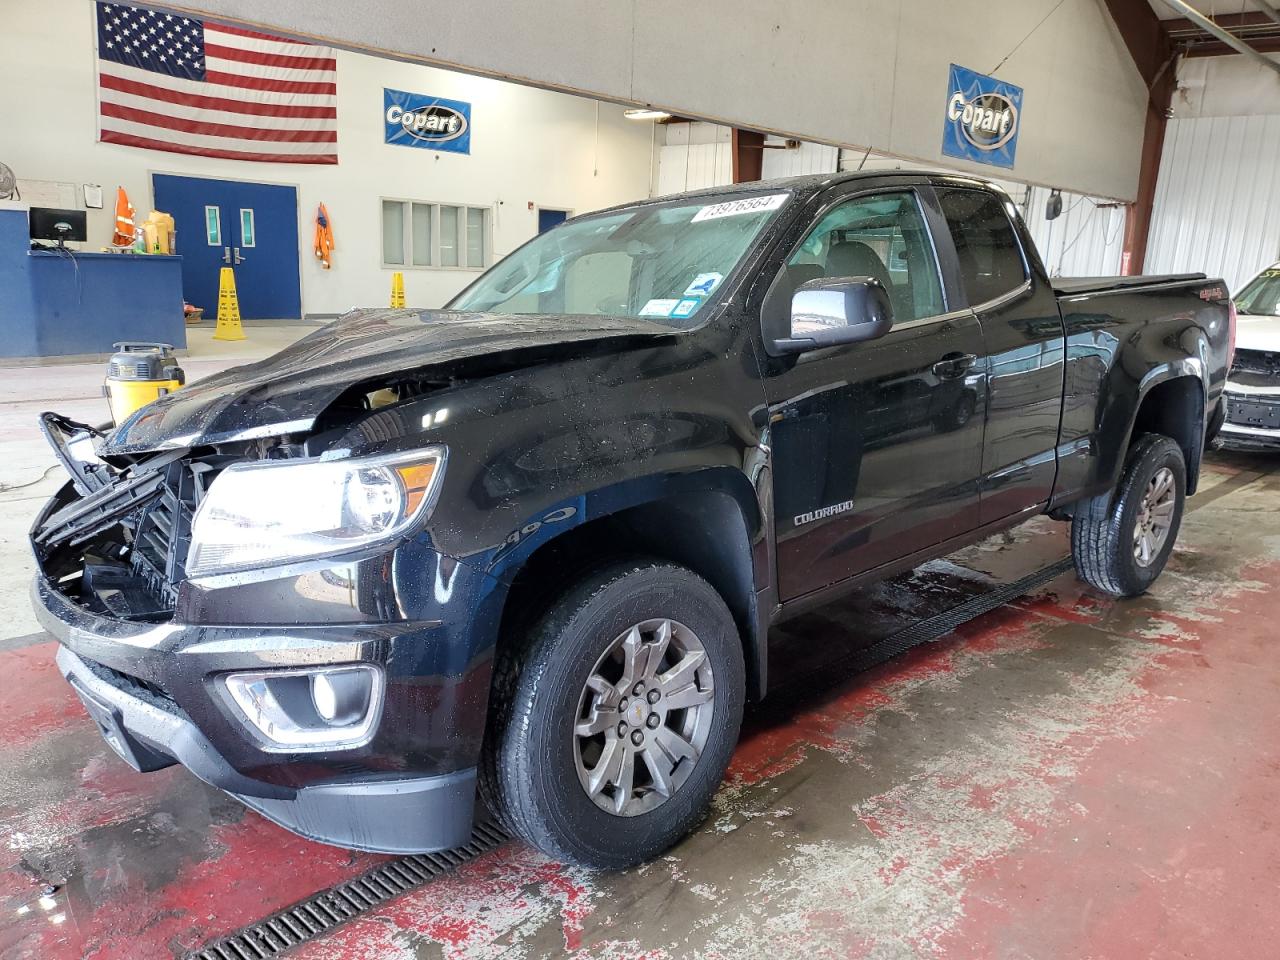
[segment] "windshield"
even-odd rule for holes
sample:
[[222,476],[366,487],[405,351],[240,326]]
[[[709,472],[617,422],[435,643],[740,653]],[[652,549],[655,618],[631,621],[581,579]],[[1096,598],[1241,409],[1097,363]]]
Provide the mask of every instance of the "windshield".
[[1236,297],[1237,310],[1243,314],[1266,316],[1280,316],[1280,265],[1264,271],[1251,281]]
[[649,206],[570,221],[542,235],[505,258],[448,305],[450,309],[507,314],[564,314],[646,318],[680,328],[693,327],[697,314],[737,266],[763,228],[790,196],[786,193],[743,197],[721,202],[689,202]]

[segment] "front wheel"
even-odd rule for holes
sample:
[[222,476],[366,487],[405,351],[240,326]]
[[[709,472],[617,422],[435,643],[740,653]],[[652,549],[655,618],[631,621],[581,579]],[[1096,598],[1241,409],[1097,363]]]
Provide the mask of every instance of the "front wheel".
[[731,614],[714,588],[688,570],[665,562],[635,561],[610,567],[572,587],[539,622],[526,643],[508,644],[498,658],[481,783],[486,800],[512,831],[550,855],[585,866],[616,869],[640,863],[665,851],[699,822],[723,776],[738,736],[743,709],[745,674],[741,644]]
[[1118,598],[1141,595],[1161,573],[1174,546],[1183,513],[1186,495],[1186,468],[1182,450],[1171,438],[1156,434],[1145,434],[1134,442],[1117,489],[1079,505],[1072,520],[1072,552],[1078,576],[1093,587]]

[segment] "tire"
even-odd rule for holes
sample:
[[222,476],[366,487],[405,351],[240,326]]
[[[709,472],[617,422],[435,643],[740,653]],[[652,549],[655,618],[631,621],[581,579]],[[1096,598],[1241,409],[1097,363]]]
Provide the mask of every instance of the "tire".
[[[1114,597],[1135,597],[1145,592],[1163,570],[1177,538],[1186,498],[1186,468],[1182,450],[1171,438],[1157,434],[1143,434],[1132,445],[1116,491],[1093,498],[1078,505],[1072,521],[1071,538],[1073,559],[1078,577],[1095,588]],[[1157,479],[1172,481],[1169,493],[1167,511],[1145,512],[1144,503]],[[1148,537],[1145,551],[1139,546],[1140,524],[1152,522],[1152,513],[1161,514],[1169,525],[1158,542]]]
[[[508,829],[552,857],[590,868],[620,869],[649,860],[672,846],[701,821],[722,779],[738,737],[746,691],[742,645],[730,612],[716,590],[689,570],[664,562],[637,560],[612,565],[580,581],[556,601],[523,643],[506,643],[498,653],[480,781],[481,796]],[[632,788],[622,791],[624,758],[631,755]],[[644,669],[653,650],[666,650],[648,674]],[[693,762],[674,738],[699,747]],[[651,678],[640,699],[631,680]],[[704,699],[708,702],[667,709],[664,704]],[[607,771],[606,753],[618,763],[616,776]],[[623,710],[624,687],[633,691]],[[601,784],[593,796],[589,782]],[[619,725],[630,719],[624,734]]]

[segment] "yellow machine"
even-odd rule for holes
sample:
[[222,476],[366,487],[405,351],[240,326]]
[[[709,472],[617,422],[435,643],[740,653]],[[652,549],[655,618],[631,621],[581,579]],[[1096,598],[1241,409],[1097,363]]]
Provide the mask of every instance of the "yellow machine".
[[104,389],[114,422],[118,424],[139,408],[181,387],[185,382],[185,375],[172,352],[171,344],[136,342],[119,342],[112,345],[118,350],[110,358]]

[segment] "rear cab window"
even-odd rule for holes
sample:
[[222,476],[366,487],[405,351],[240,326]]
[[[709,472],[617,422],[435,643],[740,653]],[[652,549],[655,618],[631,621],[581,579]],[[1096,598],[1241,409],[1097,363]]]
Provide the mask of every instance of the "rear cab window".
[[964,188],[937,187],[936,194],[955,246],[959,271],[970,306],[978,306],[1003,297],[1020,288],[1030,277],[1017,234],[1000,197],[988,191]]

